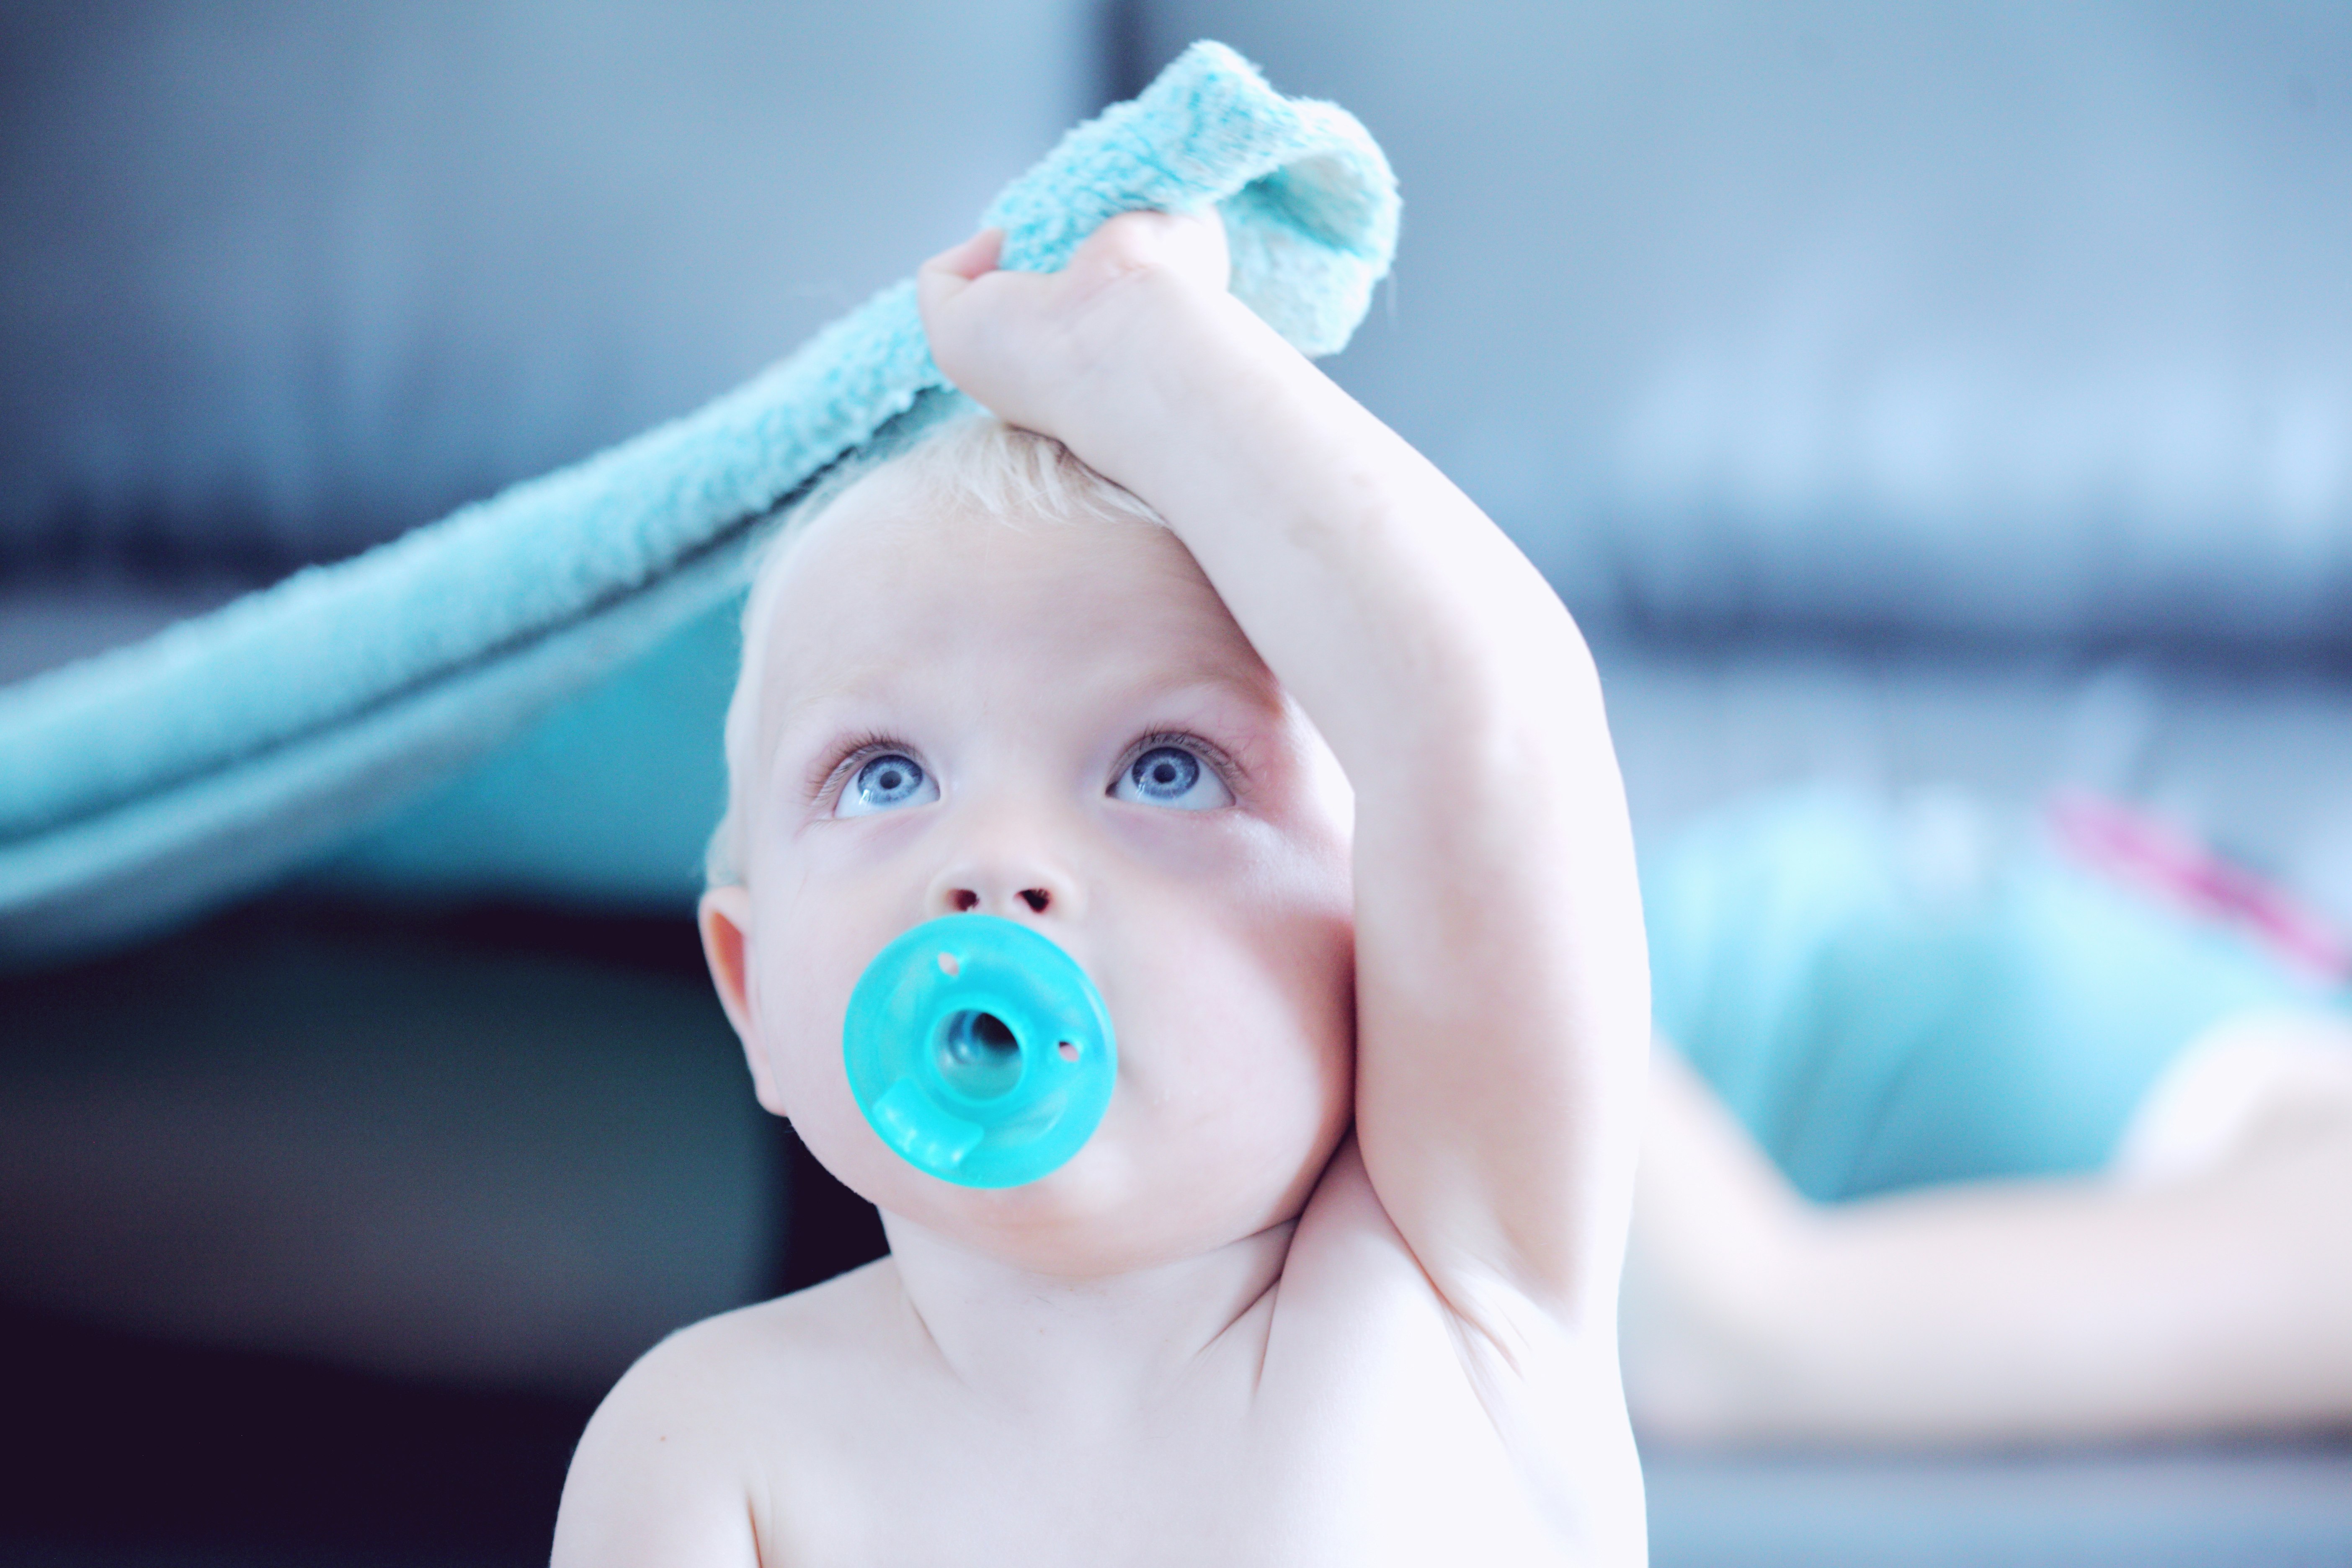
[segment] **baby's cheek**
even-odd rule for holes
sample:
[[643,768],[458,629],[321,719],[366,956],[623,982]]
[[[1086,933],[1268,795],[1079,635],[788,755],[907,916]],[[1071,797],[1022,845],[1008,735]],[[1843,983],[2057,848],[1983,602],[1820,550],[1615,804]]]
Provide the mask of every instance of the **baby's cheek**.
[[850,1089],[843,1055],[841,1032],[847,989],[838,994],[820,975],[805,974],[784,983],[789,1000],[767,1040],[776,1101],[768,1108],[790,1119],[796,1136],[835,1178],[872,1201],[888,1196],[893,1184],[911,1173],[871,1131]]
[[1195,1043],[1202,1066],[1234,1087],[1234,1095],[1300,1128],[1324,1121],[1334,1098],[1344,1098],[1352,1084],[1353,1040],[1352,927],[1345,913],[1312,901],[1278,906],[1267,901],[1246,905],[1244,918],[1223,926],[1201,966],[1198,1003],[1202,1026]]
[[855,919],[814,919],[809,908],[778,900],[755,909],[756,928],[760,934],[758,1012],[761,1044],[779,1085],[793,1103],[785,1111],[799,1121],[813,1091],[836,1083],[845,1100],[847,1095],[840,1034],[851,989],[879,942],[866,942]]
[[1335,834],[1321,840],[1286,837],[1255,860],[1245,895],[1238,903],[1241,950],[1301,1005],[1335,1023],[1352,1047],[1354,956],[1352,868],[1345,837]]
[[1261,1225],[1294,1216],[1349,1121],[1353,1103],[1352,988],[1349,975],[1349,934],[1344,921],[1325,917],[1253,921],[1226,931],[1183,1063],[1199,1079],[1197,1092],[1171,1097],[1191,1114],[1176,1137],[1196,1161],[1188,1175],[1204,1204]]

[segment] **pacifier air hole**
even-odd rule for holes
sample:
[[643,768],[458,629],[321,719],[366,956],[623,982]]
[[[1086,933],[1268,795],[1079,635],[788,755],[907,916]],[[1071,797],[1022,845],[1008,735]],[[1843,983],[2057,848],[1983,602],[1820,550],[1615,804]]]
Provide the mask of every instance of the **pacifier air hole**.
[[960,1092],[978,1100],[992,1099],[1010,1091],[1021,1079],[1023,1067],[1018,1041],[1010,1026],[991,1012],[965,1010],[951,1015],[940,1041],[939,1066],[942,1078]]

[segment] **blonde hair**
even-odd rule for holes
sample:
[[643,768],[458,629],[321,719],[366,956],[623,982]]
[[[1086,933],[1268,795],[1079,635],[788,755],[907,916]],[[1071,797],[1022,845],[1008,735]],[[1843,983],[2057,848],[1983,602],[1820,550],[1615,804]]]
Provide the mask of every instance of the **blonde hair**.
[[954,510],[1008,524],[1129,521],[1166,526],[1149,504],[1089,468],[1057,440],[974,412],[950,416],[930,425],[901,449],[829,477],[799,503],[756,554],[741,621],[741,659],[723,731],[728,778],[727,805],[705,852],[706,882],[711,888],[741,883],[747,835],[746,794],[761,773],[759,756],[766,670],[763,655],[792,546],[814,518],[886,476],[902,489],[906,505]]

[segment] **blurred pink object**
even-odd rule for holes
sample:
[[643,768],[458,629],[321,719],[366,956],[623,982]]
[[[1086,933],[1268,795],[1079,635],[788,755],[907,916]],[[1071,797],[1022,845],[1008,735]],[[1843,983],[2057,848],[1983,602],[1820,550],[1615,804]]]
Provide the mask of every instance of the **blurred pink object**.
[[2269,880],[2225,858],[2185,827],[2089,792],[2067,790],[2053,795],[2045,813],[2060,847],[2085,865],[2156,893],[2193,912],[2251,931],[2291,963],[2326,981],[2352,982],[2352,942],[2326,918]]

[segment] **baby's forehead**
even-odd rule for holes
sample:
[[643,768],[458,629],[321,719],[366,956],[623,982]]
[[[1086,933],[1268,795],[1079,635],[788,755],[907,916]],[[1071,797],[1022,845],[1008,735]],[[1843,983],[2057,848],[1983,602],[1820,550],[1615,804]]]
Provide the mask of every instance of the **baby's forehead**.
[[762,572],[769,603],[745,654],[764,660],[771,678],[793,685],[835,685],[859,671],[920,661],[951,649],[961,658],[1002,662],[1037,658],[1040,648],[1112,661],[1127,657],[1177,658],[1204,677],[1271,689],[1272,679],[1188,550],[1168,528],[1139,517],[1048,510],[1014,505],[986,506],[886,468],[863,480],[806,525]]

